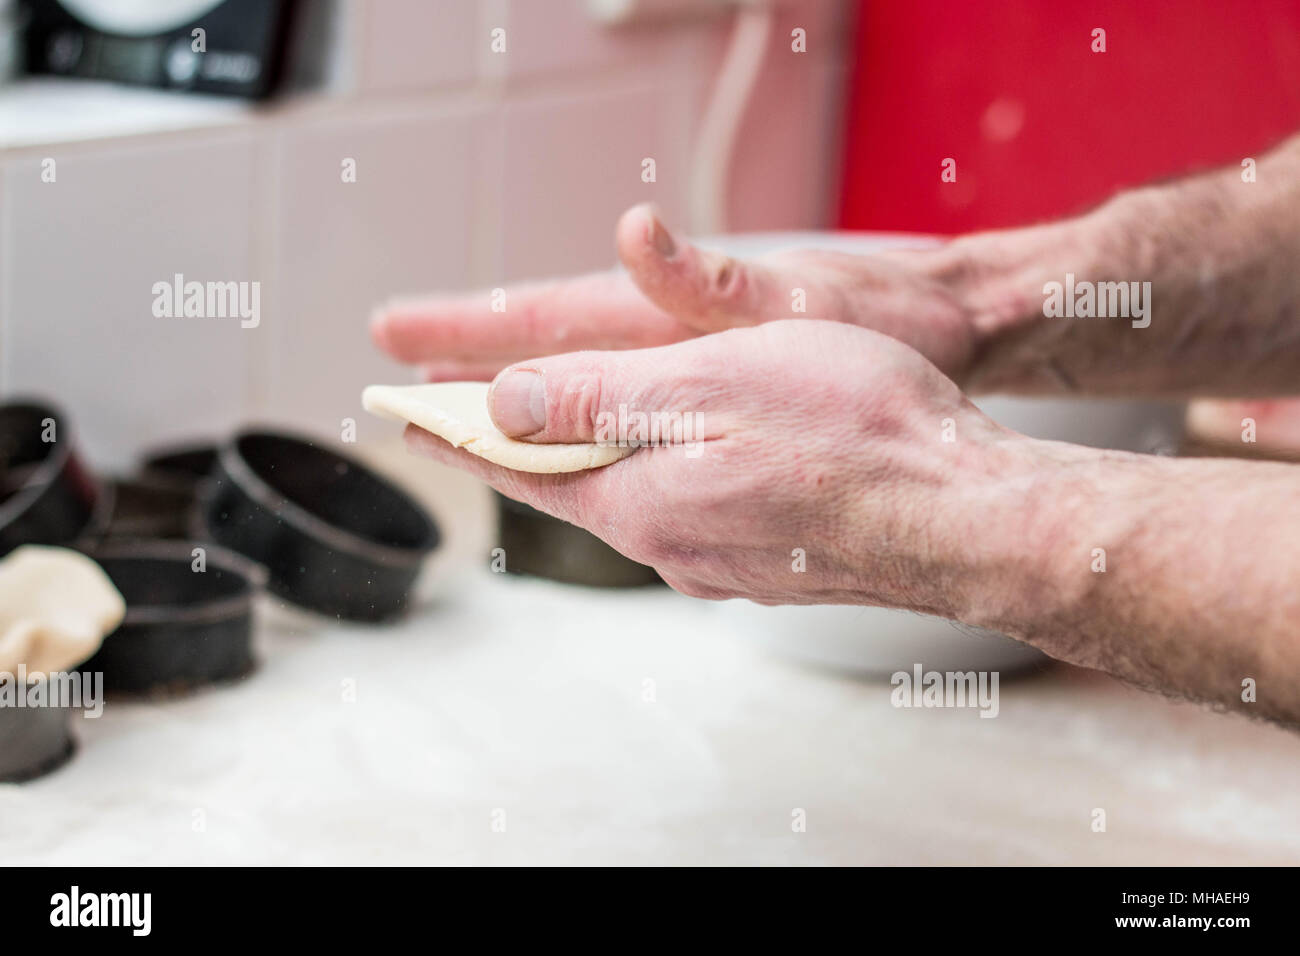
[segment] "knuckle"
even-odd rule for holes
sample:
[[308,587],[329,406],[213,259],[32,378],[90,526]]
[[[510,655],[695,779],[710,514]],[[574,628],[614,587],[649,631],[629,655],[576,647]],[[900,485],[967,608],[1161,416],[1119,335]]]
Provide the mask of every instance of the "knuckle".
[[670,563],[670,549],[664,537],[655,530],[654,526],[643,522],[637,522],[634,526],[620,534],[620,551],[638,562],[654,567]]
[[635,554],[628,553],[638,560],[655,568],[662,574],[674,575],[686,582],[698,582],[699,578],[708,576],[711,569],[715,567],[716,555],[708,550],[690,546],[671,534],[665,529],[651,526],[638,531],[632,544]]
[[602,409],[602,385],[600,375],[593,373],[584,373],[567,377],[552,397],[553,406],[547,410],[548,428],[560,427],[564,432],[574,432],[579,440],[592,440],[595,436],[599,415]]
[[718,256],[709,264],[708,279],[710,292],[717,301],[726,304],[736,303],[744,299],[748,291],[749,281],[748,271],[742,262],[729,256]]
[[688,597],[704,600],[726,600],[730,595],[724,590],[694,579],[663,575],[661,571],[661,577],[675,590]]

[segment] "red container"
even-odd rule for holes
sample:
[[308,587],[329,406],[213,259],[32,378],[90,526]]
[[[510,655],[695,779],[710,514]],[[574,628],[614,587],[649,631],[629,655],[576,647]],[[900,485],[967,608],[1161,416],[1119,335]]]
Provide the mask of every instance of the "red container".
[[[946,0],[884,0],[861,3],[856,28],[856,57],[850,93],[840,225],[846,228],[953,233],[1053,219],[1090,208],[1119,188],[1258,155],[1300,126],[1300,0],[1094,0],[994,0],[975,4]],[[947,157],[956,160],[957,181],[941,182],[941,165]],[[1105,52],[1093,52],[1095,29],[1105,29]]]

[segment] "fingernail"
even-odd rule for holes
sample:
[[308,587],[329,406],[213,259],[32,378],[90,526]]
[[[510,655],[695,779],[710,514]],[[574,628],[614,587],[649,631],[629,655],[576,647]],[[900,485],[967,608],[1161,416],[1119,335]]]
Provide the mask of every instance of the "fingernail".
[[490,405],[491,415],[498,428],[508,435],[518,437],[531,435],[546,427],[546,410],[545,389],[542,376],[532,369],[517,369],[508,371],[496,381],[492,388]]
[[651,223],[649,227],[649,241],[663,258],[671,258],[677,253],[677,245],[672,235],[655,214],[651,211]]

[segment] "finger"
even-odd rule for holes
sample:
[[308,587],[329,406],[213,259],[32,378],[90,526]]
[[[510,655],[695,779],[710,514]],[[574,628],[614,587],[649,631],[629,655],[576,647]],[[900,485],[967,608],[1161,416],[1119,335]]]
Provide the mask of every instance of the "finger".
[[[693,372],[699,349],[682,353],[682,345],[661,348],[610,352],[579,352],[530,360],[507,368],[495,379],[488,393],[488,408],[496,425],[507,435],[532,441],[570,443],[617,440],[673,442],[705,440],[705,435],[695,434],[699,408],[682,407],[682,397],[702,378]],[[668,434],[624,434],[627,423],[648,425],[651,413],[668,426]],[[687,425],[689,433],[674,435],[671,431],[674,414],[678,426]]]
[[490,382],[508,365],[527,356],[520,355],[511,360],[491,359],[445,359],[426,363],[421,366],[422,379],[428,383],[468,381]]
[[693,331],[648,302],[622,272],[607,272],[579,278],[457,296],[390,300],[377,308],[371,318],[371,334],[376,346],[403,362],[420,362],[450,358],[486,359],[499,357],[504,363],[519,357],[589,348],[622,349],[666,344],[694,335]]
[[715,251],[701,249],[671,233],[647,203],[628,210],[620,220],[615,236],[619,255],[634,283],[651,302],[696,330],[709,331],[752,325],[771,319],[789,318],[790,288],[768,265],[740,260]]

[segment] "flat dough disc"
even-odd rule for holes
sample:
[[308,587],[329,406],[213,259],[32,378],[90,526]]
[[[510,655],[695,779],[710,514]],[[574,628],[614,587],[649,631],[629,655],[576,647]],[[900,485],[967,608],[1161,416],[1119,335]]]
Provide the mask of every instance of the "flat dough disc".
[[487,407],[488,383],[458,382],[403,386],[371,385],[364,390],[361,400],[366,411],[383,418],[409,422],[493,463],[513,470],[537,473],[562,473],[602,467],[629,455],[635,448],[591,443],[571,444],[542,444],[515,440],[502,433],[492,421]]

